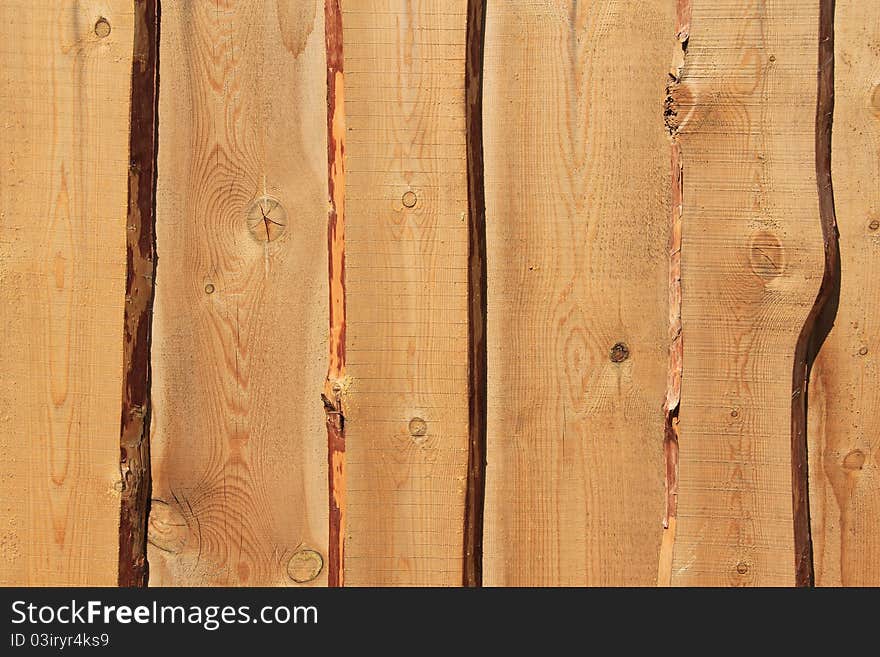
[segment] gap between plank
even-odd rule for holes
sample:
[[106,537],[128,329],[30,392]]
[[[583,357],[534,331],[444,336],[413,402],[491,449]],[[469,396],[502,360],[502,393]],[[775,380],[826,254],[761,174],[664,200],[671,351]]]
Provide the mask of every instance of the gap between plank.
[[817,104],[815,130],[815,168],[824,251],[824,271],[818,294],[799,335],[795,350],[793,372],[791,422],[792,478],[792,503],[795,553],[795,584],[799,587],[814,587],[813,551],[810,522],[807,430],[809,377],[813,363],[833,325],[837,312],[840,294],[841,274],[839,239],[834,203],[831,168],[832,129],[834,105],[834,24],[835,0],[819,0],[818,70],[817,79]]
[[155,222],[156,169],[158,138],[158,58],[160,7],[159,0],[135,0],[130,109],[130,126],[128,196],[126,231],[127,263],[123,355],[123,382],[120,439],[121,506],[120,510],[118,584],[124,587],[146,587],[149,579],[149,566],[146,553],[148,516],[151,492],[150,448],[151,378],[150,350],[156,261]]

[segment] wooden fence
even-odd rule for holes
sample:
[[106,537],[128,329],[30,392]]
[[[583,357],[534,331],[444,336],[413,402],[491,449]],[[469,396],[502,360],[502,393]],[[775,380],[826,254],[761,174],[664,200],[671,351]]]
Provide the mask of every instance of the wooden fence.
[[3,308],[0,372],[0,585],[435,585],[880,585],[880,323],[880,156],[880,4],[856,0],[152,0],[5,0],[1,3],[0,304]]

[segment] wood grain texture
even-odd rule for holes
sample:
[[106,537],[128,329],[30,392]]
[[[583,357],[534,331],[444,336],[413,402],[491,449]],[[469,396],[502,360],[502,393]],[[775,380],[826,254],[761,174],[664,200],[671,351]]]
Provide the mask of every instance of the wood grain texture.
[[461,585],[468,433],[467,190],[464,99],[466,0],[346,0],[343,4],[344,47],[346,66],[346,177],[347,377],[344,393],[347,465],[345,579],[348,585]]
[[880,344],[880,299],[876,291],[880,282],[880,200],[875,183],[880,175],[878,118],[880,113],[880,56],[875,39],[880,29],[880,5],[849,0],[837,0],[835,28],[835,101],[832,157],[843,276],[837,320],[812,370],[809,392],[809,441],[810,497],[815,578],[817,586],[880,586],[880,420],[876,411],[880,405],[880,390],[877,385]]
[[[0,129],[0,295],[3,356],[0,366],[0,550],[0,585],[112,585],[116,584],[119,519],[119,424],[122,384],[122,339],[126,268],[126,209],[129,101],[132,43],[132,9],[130,1],[33,2],[14,0],[0,3],[0,95],[5,114]],[[109,31],[96,32],[96,23],[103,17]]]
[[327,368],[327,163],[325,61],[322,2],[163,2],[160,51],[159,170],[157,197],[157,270],[153,342],[153,491],[148,552],[152,585],[271,585],[318,584],[326,582],[327,526],[326,432],[320,395]]
[[489,0],[486,30],[485,120],[488,280],[488,416],[484,572],[485,585],[655,585],[665,504],[664,411],[669,320],[667,314],[670,160],[663,105],[675,12],[675,3],[663,0],[640,3]]
[[683,171],[682,264],[684,357],[681,404],[678,515],[672,574],[673,585],[792,585],[795,581],[792,505],[792,463],[791,430],[793,360],[798,335],[816,298],[823,271],[823,246],[815,171],[816,69],[820,3],[787,0],[747,3],[730,0],[693,0],[689,43],[680,82],[671,89]]

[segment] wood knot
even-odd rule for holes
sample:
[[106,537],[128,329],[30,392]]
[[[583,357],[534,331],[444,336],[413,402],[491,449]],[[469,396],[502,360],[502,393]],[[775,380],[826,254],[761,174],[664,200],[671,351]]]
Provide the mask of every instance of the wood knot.
[[95,35],[99,38],[106,38],[111,32],[111,27],[109,22],[105,17],[100,17],[96,22],[94,27],[94,31]]
[[764,280],[771,280],[783,274],[785,264],[784,257],[784,248],[778,237],[771,233],[764,231],[759,231],[752,236],[749,252],[749,261],[752,272]]
[[729,566],[728,579],[730,585],[739,587],[746,586],[753,584],[755,579],[754,564],[749,555],[742,555],[738,560],[734,562]]
[[287,571],[288,575],[294,582],[301,583],[305,583],[315,580],[323,569],[324,561],[320,553],[312,549],[305,548],[299,550],[292,555],[287,564]]
[[409,190],[402,195],[402,204],[407,208],[413,208],[417,203],[417,196],[413,191]]
[[282,236],[287,229],[287,213],[278,199],[267,195],[263,195],[255,199],[249,207],[246,216],[247,224],[252,236],[257,240],[263,242],[271,242]]
[[409,431],[412,437],[416,439],[420,439],[427,435],[427,424],[425,420],[419,417],[413,417],[409,423]]
[[852,471],[860,470],[863,468],[866,458],[864,451],[857,449],[851,451],[844,457],[842,465],[845,470]]
[[175,553],[181,552],[188,542],[189,526],[181,512],[174,506],[170,505],[163,500],[154,498],[151,502],[148,525],[148,542],[155,547],[166,552]]
[[625,343],[619,342],[612,346],[610,353],[610,360],[615,363],[619,363],[628,359],[630,355],[630,351]]

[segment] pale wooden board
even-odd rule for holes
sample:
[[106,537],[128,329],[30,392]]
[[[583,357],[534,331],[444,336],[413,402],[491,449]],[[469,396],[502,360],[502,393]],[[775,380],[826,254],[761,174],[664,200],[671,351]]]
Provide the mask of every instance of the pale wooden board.
[[880,52],[875,43],[880,30],[880,5],[852,0],[837,0],[835,28],[835,104],[832,156],[835,203],[840,235],[842,286],[837,318],[815,364],[811,378],[809,396],[809,440],[810,498],[816,584],[820,586],[880,586],[880,420],[877,413],[880,402],[878,355],[880,351],[880,295],[880,198],[877,187],[880,165],[877,158],[880,110]]
[[[663,104],[674,26],[674,2],[662,0],[640,3],[598,2],[586,3],[489,0],[488,8],[484,99],[488,282],[488,454],[484,576],[486,585],[654,585],[657,574],[664,505],[664,404],[667,360],[667,295],[670,168],[669,141],[663,124]],[[628,360],[611,362],[611,348],[620,341],[629,347]]]
[[[318,1],[289,4],[255,0],[227,5],[163,1],[161,30],[157,236],[158,263],[153,334],[153,497],[148,554],[153,585],[295,585],[287,571],[289,560],[302,549],[315,550],[326,560],[327,540],[326,428],[320,395],[327,366],[327,281],[326,236],[327,207],[326,100],[322,6]],[[252,236],[246,219],[251,201],[265,193],[278,199],[287,212],[285,233],[268,244]],[[326,582],[326,569],[310,583]]]
[[[343,4],[346,101],[346,188],[347,381],[345,395],[347,467],[347,524],[344,568],[347,585],[461,585],[462,577],[464,505],[468,423],[467,376],[467,199],[464,118],[465,0],[346,0]],[[411,435],[410,422],[417,417],[425,422],[425,435]],[[415,194],[415,207],[405,208],[402,198],[409,190]]]
[[[129,94],[133,29],[132,7],[129,1],[78,2],[11,0],[0,3],[0,102],[4,108],[0,131],[0,298],[3,353],[0,374],[0,585],[112,585],[116,584],[119,520],[119,436],[122,383],[122,334],[125,296]],[[103,16],[110,23],[110,34],[100,39],[94,25]]]
[[683,171],[682,266],[684,359],[682,390],[678,518],[672,576],[674,585],[793,585],[795,573],[792,516],[791,443],[792,368],[797,337],[816,296],[824,267],[814,156],[819,2],[777,0],[745,4],[736,0],[694,0],[689,44],[680,85],[676,91]]

